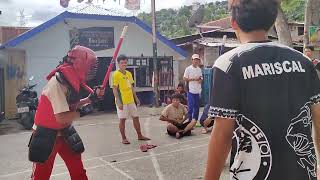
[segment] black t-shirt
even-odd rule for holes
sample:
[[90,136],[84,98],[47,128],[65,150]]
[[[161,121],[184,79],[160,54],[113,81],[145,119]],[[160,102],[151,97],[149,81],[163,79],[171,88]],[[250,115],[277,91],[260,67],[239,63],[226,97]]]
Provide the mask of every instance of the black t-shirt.
[[312,130],[312,120],[310,106],[315,103],[319,103],[320,99],[320,83],[313,65],[304,55],[297,51],[288,47],[272,42],[261,42],[259,43],[248,43],[230,51],[219,58],[214,65],[213,82],[211,95],[214,101],[210,101],[210,116],[236,119],[236,127],[234,131],[230,168],[231,178],[237,180],[262,180],[266,179],[275,180],[316,180],[316,160],[315,149],[311,135]]

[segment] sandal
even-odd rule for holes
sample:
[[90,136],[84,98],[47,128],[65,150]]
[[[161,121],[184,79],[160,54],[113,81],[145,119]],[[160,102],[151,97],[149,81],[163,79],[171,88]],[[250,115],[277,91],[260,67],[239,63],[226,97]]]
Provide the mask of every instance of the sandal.
[[147,144],[146,145],[148,149],[152,149],[156,147],[157,147],[157,145]]
[[122,144],[130,144],[130,143],[127,139],[123,139],[125,140],[122,140]]
[[202,134],[207,134],[208,132],[209,131],[205,128],[204,127],[201,131]]
[[140,150],[143,152],[147,152],[148,151],[148,147],[147,144],[142,144],[144,145],[140,145]]

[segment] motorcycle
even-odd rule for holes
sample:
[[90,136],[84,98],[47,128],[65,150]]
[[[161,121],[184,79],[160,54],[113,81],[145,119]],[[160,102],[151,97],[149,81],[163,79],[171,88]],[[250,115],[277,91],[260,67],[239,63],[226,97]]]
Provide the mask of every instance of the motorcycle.
[[[20,90],[19,89],[19,93],[16,98],[17,111],[19,119],[18,121],[25,129],[30,130],[32,127],[34,123],[34,119],[38,104],[37,92],[32,89],[38,84],[30,85],[29,83],[25,86]],[[34,76],[30,77],[29,81],[33,81],[33,77]]]

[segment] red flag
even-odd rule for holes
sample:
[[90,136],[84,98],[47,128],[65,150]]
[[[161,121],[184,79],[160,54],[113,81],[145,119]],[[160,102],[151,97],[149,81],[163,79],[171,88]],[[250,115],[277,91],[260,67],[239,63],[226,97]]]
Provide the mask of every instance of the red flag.
[[129,9],[130,10],[140,10],[140,0],[126,0],[125,3],[125,8]]
[[69,4],[69,1],[71,0],[60,0],[60,5],[65,8],[67,8]]
[[60,5],[65,8],[67,8],[69,5],[69,1],[71,0],[60,0]]

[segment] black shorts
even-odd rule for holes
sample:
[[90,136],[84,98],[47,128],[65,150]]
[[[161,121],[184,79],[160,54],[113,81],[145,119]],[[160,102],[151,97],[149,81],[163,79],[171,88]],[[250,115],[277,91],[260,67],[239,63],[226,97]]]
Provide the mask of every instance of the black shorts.
[[[174,125],[180,130],[184,130],[190,122],[189,120],[188,122],[185,122],[184,124],[178,125]],[[176,136],[176,133],[174,133],[170,131],[167,129],[167,133],[171,136]],[[189,132],[184,133],[185,136],[190,136],[191,134],[191,130],[187,131]]]

